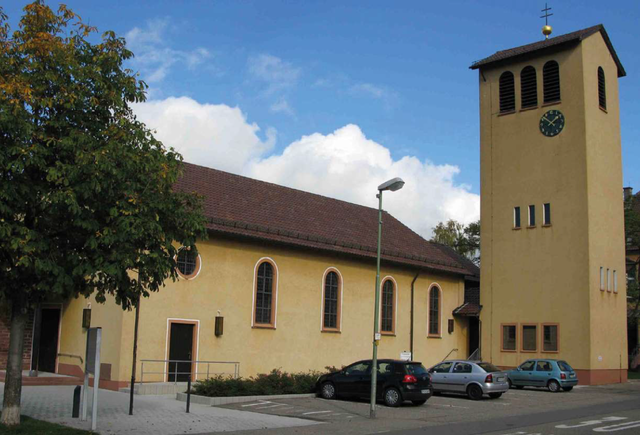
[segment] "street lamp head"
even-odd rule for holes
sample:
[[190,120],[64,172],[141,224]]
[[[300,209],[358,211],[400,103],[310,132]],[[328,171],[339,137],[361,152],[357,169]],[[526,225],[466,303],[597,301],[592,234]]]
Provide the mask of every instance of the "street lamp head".
[[381,191],[389,190],[392,191],[396,191],[400,189],[404,186],[405,182],[400,178],[396,177],[378,186],[378,190]]

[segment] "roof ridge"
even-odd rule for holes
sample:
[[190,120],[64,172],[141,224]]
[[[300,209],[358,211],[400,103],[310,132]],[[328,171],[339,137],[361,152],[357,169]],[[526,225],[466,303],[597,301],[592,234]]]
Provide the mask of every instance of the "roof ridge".
[[196,164],[189,162],[183,161],[182,164],[186,165],[195,166],[210,171],[220,172],[234,177],[238,177],[249,181],[250,182],[267,184],[279,188],[302,193],[306,195],[311,195],[322,198],[366,209],[375,211],[379,210],[377,208],[363,205],[339,199],[324,195],[306,191],[301,189],[294,188],[287,186],[242,175],[231,172]]

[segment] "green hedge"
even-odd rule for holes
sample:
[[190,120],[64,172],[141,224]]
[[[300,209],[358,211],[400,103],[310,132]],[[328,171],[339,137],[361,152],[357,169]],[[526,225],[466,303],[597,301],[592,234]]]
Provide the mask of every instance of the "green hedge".
[[243,378],[242,377],[235,379],[227,375],[219,375],[193,384],[191,392],[198,395],[213,397],[248,396],[261,395],[299,394],[312,393],[315,391],[315,384],[318,377],[323,373],[315,371],[311,371],[306,373],[288,373],[275,369],[268,374],[259,374],[255,377]]

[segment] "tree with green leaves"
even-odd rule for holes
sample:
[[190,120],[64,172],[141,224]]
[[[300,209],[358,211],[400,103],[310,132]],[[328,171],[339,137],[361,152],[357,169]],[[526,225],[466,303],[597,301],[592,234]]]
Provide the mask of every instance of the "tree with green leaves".
[[[627,248],[640,248],[640,206],[635,196],[630,195],[625,201],[624,213],[625,229],[625,238]],[[627,295],[630,307],[629,314],[629,319],[637,319],[640,315],[640,286],[638,281],[640,277],[638,271],[640,268],[640,257],[630,272],[633,279],[628,281],[627,290]]]
[[441,222],[437,224],[433,231],[434,234],[431,241],[449,246],[461,255],[465,256],[478,265],[480,261],[480,221],[473,222],[466,226],[452,219],[445,223]]
[[173,187],[180,174],[182,157],[155,139],[151,131],[134,116],[129,104],[145,100],[146,84],[122,64],[134,55],[126,49],[124,39],[109,31],[90,42],[96,31],[63,5],[53,12],[43,1],[36,1],[26,6],[18,28],[11,33],[7,17],[0,8],[0,299],[11,309],[10,340],[1,422],[7,425],[19,425],[23,339],[29,311],[42,301],[62,301],[92,294],[102,303],[111,294],[124,310],[135,306],[141,297],[159,290],[167,279],[177,279],[175,257],[180,245],[195,249],[195,240],[206,237],[201,198],[191,194],[176,192]]

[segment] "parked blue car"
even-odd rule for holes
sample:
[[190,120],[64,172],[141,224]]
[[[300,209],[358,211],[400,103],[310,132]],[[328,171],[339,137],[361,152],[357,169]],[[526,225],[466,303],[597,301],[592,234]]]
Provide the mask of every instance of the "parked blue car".
[[514,386],[519,389],[526,387],[524,386],[543,387],[547,388],[552,392],[559,392],[561,389],[565,391],[571,391],[578,383],[578,379],[576,373],[566,361],[550,359],[530,359],[521,364],[518,368],[507,372],[510,386]]

